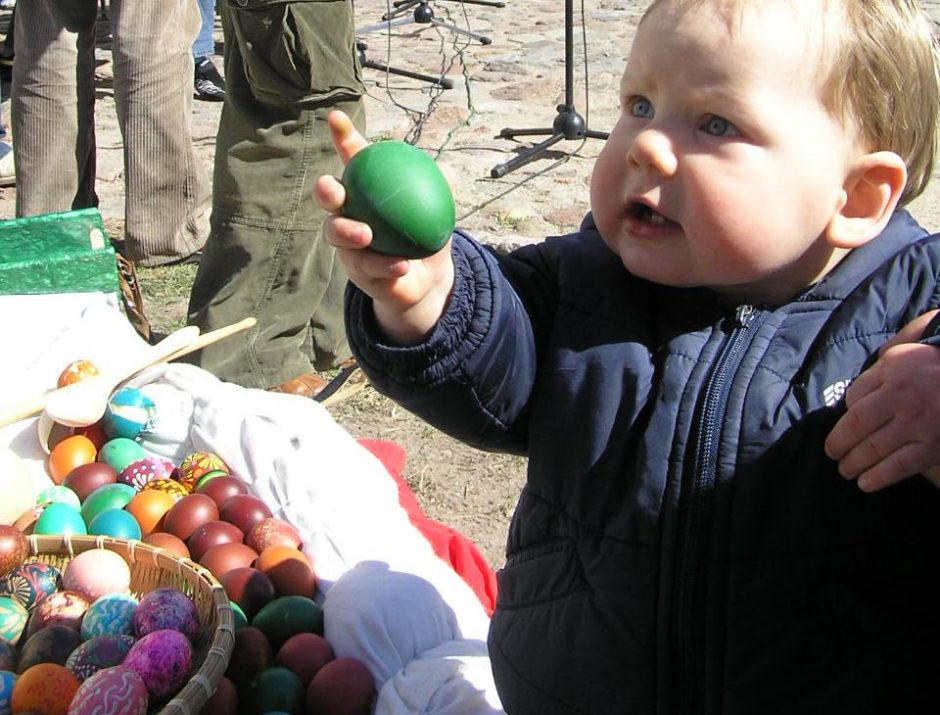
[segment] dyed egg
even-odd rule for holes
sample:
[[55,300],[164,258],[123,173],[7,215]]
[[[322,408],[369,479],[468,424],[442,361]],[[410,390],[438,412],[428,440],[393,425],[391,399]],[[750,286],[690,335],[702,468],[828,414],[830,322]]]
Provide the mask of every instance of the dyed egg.
[[[36,491],[31,474],[22,459],[10,449],[4,446],[0,446],[0,473],[2,477],[0,481],[0,525],[8,525],[12,524],[35,503]],[[0,561],[2,561],[2,553],[0,553]]]
[[55,485],[45,488],[37,494],[37,504],[43,504],[57,502],[64,503],[78,510],[81,505],[78,495],[71,489],[66,486],[60,485]]
[[80,593],[88,599],[89,604],[105,594],[126,592],[129,588],[131,579],[130,569],[124,558],[118,553],[102,548],[87,550],[73,557],[65,567],[62,577],[63,587],[68,590]]
[[265,634],[258,628],[251,626],[247,626],[236,630],[231,654],[225,675],[236,683],[247,684],[259,673],[273,664],[274,652]]
[[61,534],[69,535],[74,534],[83,535],[87,533],[86,525],[79,510],[67,504],[59,502],[48,504],[43,510],[33,527],[33,532],[40,535]]
[[0,525],[0,575],[6,574],[12,569],[23,562],[29,552],[29,545],[26,538],[20,530],[10,525]]
[[48,459],[48,472],[55,484],[62,484],[66,476],[75,468],[82,465],[95,462],[98,452],[93,442],[87,437],[83,435],[72,435],[64,439],[53,448]]
[[17,601],[5,596],[0,596],[0,638],[12,644],[16,644],[22,635],[26,626],[29,615],[25,607]]
[[82,505],[81,514],[86,523],[90,524],[98,514],[109,509],[123,509],[137,493],[134,488],[124,484],[115,483],[103,485],[87,496]]
[[200,526],[208,522],[219,520],[219,510],[212,498],[199,494],[190,494],[177,502],[166,514],[164,522],[164,530],[185,541]]
[[219,579],[229,599],[239,604],[247,618],[253,618],[257,611],[262,607],[274,599],[276,595],[274,587],[269,578],[262,572],[255,568],[249,567],[239,567],[228,571]]
[[229,475],[224,475],[216,478],[196,488],[197,493],[204,494],[212,498],[220,508],[225,501],[230,497],[239,494],[248,494],[247,485],[239,478]]
[[259,555],[255,566],[269,577],[278,596],[296,595],[313,598],[316,586],[316,577],[311,563],[307,556],[298,549],[280,545],[276,545],[267,548]]
[[79,426],[72,428],[74,434],[84,435],[90,439],[99,451],[104,444],[108,441],[108,437],[104,430],[103,424],[101,420],[90,425]]
[[238,542],[232,542],[211,547],[206,551],[198,562],[207,569],[218,579],[230,570],[251,565],[258,557],[257,553],[245,544]]
[[179,632],[189,638],[194,638],[200,629],[199,614],[195,604],[189,596],[174,588],[159,588],[142,596],[132,618],[134,633],[139,638],[156,631],[171,630]]
[[192,663],[192,647],[189,640],[180,632],[173,630],[158,630],[145,635],[133,645],[125,658],[123,665],[137,672],[141,677],[146,687],[152,702],[160,702],[175,694],[187,680]]
[[97,598],[89,607],[85,614],[81,624],[81,635],[85,640],[106,635],[130,635],[134,634],[133,616],[138,606],[138,599],[131,594],[123,593],[108,593]]
[[63,485],[74,491],[80,501],[84,501],[95,490],[102,486],[115,483],[117,479],[117,473],[110,465],[100,462],[92,463],[78,466],[66,475]]
[[169,479],[175,468],[172,462],[164,458],[155,456],[148,456],[130,463],[118,474],[118,482],[130,485],[139,491],[143,489],[149,482],[159,479]]
[[275,517],[271,517],[259,520],[245,538],[245,542],[259,553],[271,546],[285,546],[295,549],[300,549],[302,540],[297,530],[288,522]]
[[164,549],[174,555],[181,558],[190,558],[190,553],[185,543],[177,537],[171,534],[163,532],[153,532],[143,538],[143,542],[157,548]]
[[272,512],[265,502],[259,498],[248,494],[238,494],[225,500],[219,510],[221,519],[229,522],[241,529],[243,533],[248,534],[259,521],[272,516]]
[[242,608],[234,601],[230,601],[230,606],[232,610],[234,630],[237,630],[248,626],[249,624],[247,616]]
[[53,624],[40,629],[27,639],[20,652],[17,670],[22,673],[34,665],[45,662],[64,665],[70,654],[81,643],[81,637],[78,631],[61,624]]
[[275,664],[289,669],[297,675],[305,686],[309,683],[312,678],[324,665],[335,659],[335,654],[331,645],[324,637],[313,633],[300,633],[291,637],[280,647],[275,656]]
[[244,535],[237,526],[221,520],[215,520],[201,525],[192,533],[186,541],[187,546],[193,559],[199,561],[208,549],[221,544],[230,543],[242,543]]
[[100,371],[94,363],[85,359],[81,359],[72,362],[67,365],[60,374],[56,383],[58,388],[64,387],[84,379],[98,375]]
[[304,685],[296,674],[286,668],[275,666],[266,669],[257,674],[249,683],[244,696],[248,704],[247,712],[268,713],[277,712],[298,713],[302,711],[305,697]]
[[175,502],[190,494],[189,490],[179,482],[173,479],[158,479],[148,482],[145,486],[143,491],[158,491],[166,493],[172,497]]
[[146,686],[140,675],[132,669],[121,665],[100,670],[81,683],[73,698],[67,715],[144,715],[148,712],[149,698]]
[[286,640],[299,633],[308,632],[323,635],[323,612],[321,607],[311,599],[301,596],[283,596],[275,599],[262,607],[252,620],[250,625],[259,628],[266,636],[276,652]]
[[343,713],[347,715],[367,715],[371,712],[374,689],[374,682],[371,674],[364,664],[354,658],[340,657],[324,665],[313,677],[307,687],[305,697],[306,712],[315,713]]
[[98,452],[97,461],[110,465],[118,474],[131,463],[147,456],[143,446],[131,439],[120,437],[116,437],[105,443]]
[[27,638],[46,626],[57,624],[65,625],[79,632],[82,617],[90,605],[91,601],[78,592],[64,590],[52,593],[39,600],[32,610],[26,630]]
[[147,489],[136,494],[125,507],[126,511],[134,517],[139,527],[141,535],[145,536],[155,531],[162,529],[165,515],[174,504],[176,500],[167,492]]
[[13,645],[6,640],[0,639],[0,671],[15,671],[15,666],[16,652]]
[[88,525],[88,535],[102,535],[128,539],[140,539],[142,535],[141,527],[133,515],[123,509],[108,509],[99,513]]
[[235,685],[230,679],[223,676],[217,683],[215,691],[206,702],[203,709],[204,713],[239,713],[239,704],[238,691]]
[[13,691],[12,700],[12,708],[15,713],[35,712],[44,715],[66,715],[71,701],[80,684],[77,678],[63,665],[52,663],[42,663],[33,666],[20,674]]
[[110,398],[103,419],[104,431],[112,438],[125,438],[133,440],[142,433],[152,428],[156,414],[156,406],[152,399],[136,388],[124,387],[113,393]]
[[71,652],[66,660],[65,665],[80,681],[84,681],[100,670],[120,665],[136,640],[129,634],[112,634],[92,637],[79,645]]
[[205,486],[209,482],[220,477],[231,476],[225,470],[212,470],[202,475],[197,481],[194,486],[194,491],[198,491],[201,487]]
[[12,693],[19,675],[9,670],[0,669],[0,715],[9,715],[12,711]]
[[211,471],[218,470],[228,473],[228,465],[216,454],[204,451],[195,451],[185,456],[178,468],[176,478],[192,492],[196,483],[204,474]]
[[0,595],[9,597],[19,602],[28,610],[32,609],[35,604],[44,597],[58,590],[61,586],[61,573],[52,565],[40,562],[27,562],[15,567],[4,577],[0,581]]

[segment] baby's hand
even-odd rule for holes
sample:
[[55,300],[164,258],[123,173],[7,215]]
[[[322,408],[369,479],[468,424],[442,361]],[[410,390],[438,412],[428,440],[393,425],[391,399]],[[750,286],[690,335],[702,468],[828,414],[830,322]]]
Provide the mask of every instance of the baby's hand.
[[914,475],[922,474],[940,487],[940,354],[940,348],[918,343],[926,326],[937,311],[932,311],[912,321],[881,348],[878,360],[852,383],[846,393],[846,412],[830,433],[825,444],[826,454],[839,462],[839,471],[847,479],[857,479],[859,488],[865,491],[875,491]]
[[[392,341],[402,344],[417,342],[429,333],[443,313],[453,285],[454,272],[449,240],[440,251],[424,259],[410,260],[369,250],[373,232],[368,225],[343,216],[341,212],[346,199],[345,189],[335,177],[320,176],[315,186],[315,197],[319,204],[331,214],[325,221],[324,228],[327,240],[335,247],[351,281],[373,299],[375,315],[380,325]],[[328,118],[335,148],[345,164],[367,144],[346,115],[334,110]]]

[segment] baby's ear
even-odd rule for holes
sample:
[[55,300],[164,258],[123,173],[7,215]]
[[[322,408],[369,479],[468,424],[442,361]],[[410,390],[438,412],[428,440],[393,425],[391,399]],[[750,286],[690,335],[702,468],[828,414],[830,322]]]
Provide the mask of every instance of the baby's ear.
[[832,218],[826,229],[826,238],[831,245],[841,248],[852,249],[860,246],[879,235],[893,214],[906,183],[907,173],[903,160],[893,152],[881,151],[864,155],[857,160],[847,175],[842,194],[843,202],[841,207]]

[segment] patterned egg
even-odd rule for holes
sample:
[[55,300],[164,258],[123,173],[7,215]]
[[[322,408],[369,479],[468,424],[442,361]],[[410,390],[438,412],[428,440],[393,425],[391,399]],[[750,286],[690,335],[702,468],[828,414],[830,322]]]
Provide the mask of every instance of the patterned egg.
[[173,497],[174,501],[178,501],[191,493],[183,484],[173,479],[158,479],[148,482],[145,486],[144,491],[157,490],[168,494]]
[[194,486],[194,490],[197,491],[202,487],[212,480],[221,477],[231,476],[225,470],[218,469],[214,470],[211,470],[203,474],[196,482]]
[[17,601],[5,596],[0,596],[0,638],[12,644],[16,644],[22,635],[28,619],[28,613],[25,607]]
[[27,638],[39,630],[49,625],[56,624],[64,624],[79,632],[82,617],[90,605],[91,601],[81,594],[73,591],[64,590],[52,593],[39,600],[32,610],[26,630]]
[[88,525],[88,534],[93,535],[103,535],[127,539],[140,539],[142,535],[142,530],[135,517],[123,509],[109,509],[99,513]]
[[146,452],[140,444],[129,438],[117,437],[107,441],[98,452],[97,461],[110,465],[119,474],[127,465],[146,456]]
[[133,636],[125,634],[111,634],[98,636],[88,639],[73,650],[64,664],[80,681],[84,681],[100,670],[120,665],[135,642]]
[[148,709],[149,699],[147,689],[143,680],[137,672],[124,666],[116,666],[100,670],[83,682],[74,696],[67,715],[145,715]]
[[27,562],[12,569],[4,578],[0,579],[0,595],[9,597],[21,603],[28,611],[42,598],[58,590],[61,586],[61,573],[52,565],[40,562]]
[[0,528],[0,575],[6,574],[13,568],[24,561],[29,551],[29,544],[22,532],[13,526],[2,524]]
[[156,456],[148,456],[132,462],[123,469],[118,476],[118,482],[130,485],[139,491],[143,489],[147,483],[159,479],[169,479],[176,467],[170,460]]
[[220,470],[226,473],[230,470],[225,462],[216,454],[203,451],[195,451],[184,457],[178,468],[176,478],[192,492],[195,488],[196,483],[205,473],[215,470]]
[[98,514],[109,509],[123,509],[137,493],[133,487],[123,484],[114,483],[101,486],[87,496],[82,505],[81,514],[87,524],[91,523]]
[[87,531],[86,524],[82,517],[82,513],[77,509],[67,504],[60,502],[55,502],[47,505],[43,510],[33,527],[33,532],[40,535],[61,534],[74,534],[85,535]]
[[12,693],[18,678],[17,674],[8,670],[0,670],[0,715],[9,715],[12,711]]
[[17,669],[21,674],[34,665],[44,662],[49,662],[64,665],[70,654],[81,642],[81,637],[78,631],[61,624],[53,624],[39,630],[27,639],[20,652]]
[[103,419],[105,431],[111,439],[120,437],[133,440],[142,433],[152,428],[156,415],[156,406],[152,399],[136,388],[125,387],[118,390],[111,395]]
[[53,485],[39,492],[36,500],[38,504],[57,502],[61,502],[73,507],[77,510],[80,509],[80,500],[77,494],[71,489],[63,485]]
[[133,645],[124,660],[123,665],[137,672],[143,680],[152,702],[162,701],[174,695],[187,680],[192,663],[192,646],[186,636],[174,630],[157,630],[144,636]]
[[190,597],[175,588],[159,588],[142,596],[133,616],[134,633],[139,638],[155,631],[172,630],[180,632],[188,638],[194,638],[200,627],[198,610]]
[[127,592],[130,585],[131,577],[129,565],[119,553],[103,548],[95,548],[81,553],[72,558],[64,569],[62,579],[64,588],[84,595],[90,603],[105,594]]
[[98,636],[123,634],[132,635],[134,631],[133,624],[133,615],[138,605],[138,599],[129,593],[110,593],[101,596],[93,602],[86,612],[81,625],[81,633],[83,638],[87,640]]
[[80,684],[78,680],[65,666],[53,663],[39,663],[22,672],[14,687],[12,698],[12,708],[14,713],[36,712],[45,715],[66,715],[71,701]]
[[81,359],[72,362],[67,365],[60,374],[57,380],[57,387],[61,388],[79,381],[99,374],[100,372],[96,365],[90,361],[85,359]]

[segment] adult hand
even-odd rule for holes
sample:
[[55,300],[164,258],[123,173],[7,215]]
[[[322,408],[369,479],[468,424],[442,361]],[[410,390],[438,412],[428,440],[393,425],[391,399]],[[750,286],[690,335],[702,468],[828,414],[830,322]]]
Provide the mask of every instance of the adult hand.
[[940,488],[940,355],[940,348],[918,343],[925,328],[938,311],[931,311],[912,321],[880,349],[878,360],[849,386],[845,396],[847,410],[831,431],[825,443],[826,454],[839,462],[839,471],[846,479],[857,479],[859,488],[867,492],[876,491],[911,476],[922,474]]

